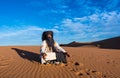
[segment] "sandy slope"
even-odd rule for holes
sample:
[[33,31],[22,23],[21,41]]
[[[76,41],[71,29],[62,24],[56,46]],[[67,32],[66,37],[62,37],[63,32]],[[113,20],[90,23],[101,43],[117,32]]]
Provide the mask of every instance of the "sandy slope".
[[120,50],[106,49],[101,49],[93,47],[62,47],[72,55],[70,56],[72,57],[68,58],[68,64],[66,65],[41,65],[39,62],[39,51],[40,47],[38,46],[22,46],[16,47],[18,46],[13,46],[9,47],[0,47],[0,78],[120,78]]

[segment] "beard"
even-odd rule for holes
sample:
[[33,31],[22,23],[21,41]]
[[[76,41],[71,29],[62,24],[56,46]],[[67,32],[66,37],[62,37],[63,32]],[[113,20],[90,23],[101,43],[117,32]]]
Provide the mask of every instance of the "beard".
[[58,52],[59,51],[55,48],[54,43],[55,43],[53,38],[47,38],[47,40],[46,41],[50,51],[52,47],[52,51],[54,52]]
[[47,41],[46,39],[48,47],[53,47],[54,45],[54,39],[52,38],[47,38]]

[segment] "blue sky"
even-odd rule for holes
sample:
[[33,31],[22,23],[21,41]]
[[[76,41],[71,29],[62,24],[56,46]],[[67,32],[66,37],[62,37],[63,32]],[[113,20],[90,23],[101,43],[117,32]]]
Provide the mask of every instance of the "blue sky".
[[88,42],[100,40],[118,36],[120,36],[120,0],[71,0],[0,0],[0,44],[1,46],[12,45],[40,45],[42,41],[41,40],[41,36],[43,31],[50,30],[54,31],[54,36],[55,40],[59,43],[68,43],[73,41],[84,42]]

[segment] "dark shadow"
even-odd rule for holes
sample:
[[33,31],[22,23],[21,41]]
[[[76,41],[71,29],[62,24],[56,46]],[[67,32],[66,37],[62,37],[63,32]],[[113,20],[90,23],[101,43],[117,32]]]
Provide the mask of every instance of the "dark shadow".
[[23,50],[16,48],[11,48],[11,49],[16,51],[20,57],[23,57],[21,58],[26,59],[32,62],[34,61],[39,62],[40,62],[40,58],[39,57],[40,55],[36,53],[25,50]]

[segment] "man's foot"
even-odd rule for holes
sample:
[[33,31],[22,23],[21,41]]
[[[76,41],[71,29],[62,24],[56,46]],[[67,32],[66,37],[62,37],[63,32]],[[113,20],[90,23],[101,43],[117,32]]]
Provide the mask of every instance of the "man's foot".
[[55,62],[56,65],[59,65],[61,63],[59,62]]

